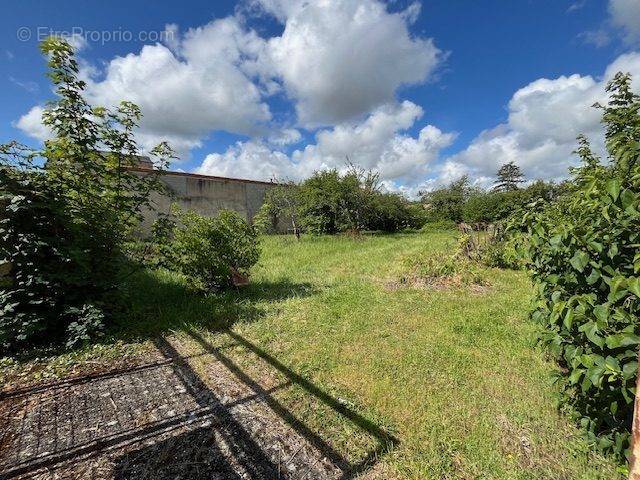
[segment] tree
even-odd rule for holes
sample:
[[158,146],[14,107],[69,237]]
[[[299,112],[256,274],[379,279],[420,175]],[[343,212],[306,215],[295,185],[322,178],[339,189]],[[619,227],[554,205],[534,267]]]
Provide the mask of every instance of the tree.
[[342,230],[348,230],[354,232],[359,232],[370,227],[373,219],[377,214],[374,203],[377,198],[381,196],[380,187],[379,173],[372,170],[366,170],[350,162],[347,156],[347,160],[349,167],[347,172],[342,178],[344,195],[342,201],[342,220],[343,226]]
[[300,214],[299,212],[301,204],[300,197],[300,186],[292,182],[277,185],[266,192],[265,199],[254,221],[258,229],[266,233],[274,233],[278,231],[278,225],[282,222],[290,222],[293,232],[297,239],[300,239]]
[[573,170],[572,186],[553,203],[537,202],[519,219],[526,235],[526,259],[535,284],[532,316],[541,326],[540,339],[559,364],[558,383],[561,387],[563,404],[570,406],[582,426],[586,429],[589,443],[605,451],[613,451],[622,458],[628,454],[636,385],[637,349],[640,344],[640,258],[638,251],[640,235],[640,97],[631,90],[631,76],[618,73],[606,88],[611,97],[608,105],[602,108],[607,152],[610,162],[603,163],[592,151],[585,137],[580,137],[577,152],[583,162],[582,166]]
[[459,179],[452,182],[447,186],[443,187],[427,192],[421,193],[421,200],[426,207],[431,216],[431,220],[450,220],[456,222],[461,222],[463,218],[463,206],[470,196],[478,191],[470,185],[468,176],[464,175]]
[[334,234],[342,232],[358,233],[364,230],[381,230],[387,232],[392,232],[409,227],[416,228],[424,225],[425,217],[423,206],[413,205],[400,195],[381,192],[379,173],[350,164],[347,172],[341,175],[336,169],[315,172],[311,177],[299,184],[290,183],[272,188],[267,192],[264,203],[254,221],[263,232],[276,232],[278,223],[284,221],[291,222],[295,235],[299,236],[301,227],[308,232],[316,234]]
[[513,162],[508,162],[500,167],[497,173],[497,178],[493,191],[513,191],[518,189],[518,185],[524,182],[525,180],[520,168]]
[[[69,346],[88,339],[99,330],[111,306],[120,281],[124,255],[122,249],[124,241],[141,215],[141,209],[150,206],[149,193],[162,188],[158,177],[160,169],[141,175],[130,170],[136,163],[137,147],[133,133],[141,116],[138,106],[124,101],[115,111],[89,105],[82,95],[86,84],[78,77],[79,70],[72,47],[62,39],[50,38],[41,43],[41,49],[48,59],[49,75],[58,98],[49,103],[43,115],[43,123],[53,131],[54,138],[45,142],[43,150],[32,150],[15,142],[0,146],[0,204],[7,205],[0,217],[0,268],[10,273],[1,277],[0,302],[0,353],[38,342],[51,342],[64,339]],[[153,150],[162,167],[173,155],[165,142]]]

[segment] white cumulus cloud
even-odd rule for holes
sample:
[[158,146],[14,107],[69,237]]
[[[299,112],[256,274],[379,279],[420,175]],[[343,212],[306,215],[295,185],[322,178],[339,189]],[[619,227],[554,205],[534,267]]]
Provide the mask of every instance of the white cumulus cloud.
[[640,42],[640,0],[610,0],[608,7],[611,19],[614,25],[622,29],[627,42],[632,44]]
[[140,107],[144,116],[141,123],[141,132],[144,137],[167,138],[179,149],[189,149],[200,145],[202,139],[211,131],[220,130],[246,134],[254,134],[265,129],[264,123],[271,119],[269,108],[262,100],[259,89],[242,69],[243,60],[255,57],[255,44],[260,44],[260,39],[251,31],[245,30],[234,17],[214,21],[203,27],[187,31],[181,39],[173,38],[172,44],[174,51],[161,44],[143,46],[141,53],[114,58],[106,67],[104,78],[88,82],[87,93],[92,103],[114,107],[121,100],[130,100]]
[[442,53],[429,38],[412,37],[407,27],[417,12],[414,4],[406,12],[390,13],[384,4],[376,0],[317,0],[313,1],[291,0],[262,0],[263,7],[283,22],[284,30],[281,36],[272,38],[268,42],[268,60],[277,75],[283,82],[289,96],[295,100],[299,121],[306,126],[332,125],[366,114],[379,105],[393,101],[396,90],[403,84],[413,84],[425,81],[439,63]]
[[45,126],[42,122],[42,116],[44,108],[38,105],[33,107],[17,121],[12,124],[28,136],[37,140],[44,141],[53,137],[52,133],[49,127]]
[[623,54],[609,65],[601,79],[576,74],[552,79],[539,79],[516,91],[510,100],[508,121],[481,133],[467,148],[446,161],[448,172],[455,171],[459,176],[468,172],[473,178],[483,178],[488,181],[502,164],[512,161],[521,167],[528,178],[558,179],[567,178],[569,167],[577,164],[577,158],[571,153],[577,146],[576,137],[581,133],[593,140],[595,150],[603,152],[602,137],[601,112],[591,106],[596,102],[606,103],[605,84],[619,71],[632,73],[634,80],[633,88],[640,92],[640,53]]
[[272,149],[264,142],[258,141],[238,142],[223,153],[212,153],[207,156],[198,171],[207,174],[261,179],[276,178],[301,179],[311,175],[314,171],[332,168],[345,170],[348,160],[365,168],[374,169],[380,173],[382,179],[405,184],[417,184],[430,171],[441,150],[451,144],[455,137],[453,133],[445,133],[431,125],[426,125],[414,137],[406,132],[422,115],[422,108],[411,102],[405,101],[400,104],[382,105],[362,122],[340,124],[333,128],[320,130],[316,135],[316,142],[309,144],[303,149],[298,149],[288,155],[281,151]]
[[[113,58],[101,67],[80,60],[82,75],[87,83],[86,97],[94,104],[113,107],[123,100],[133,101],[142,109],[143,117],[138,138],[143,148],[149,148],[159,140],[167,139],[182,157],[187,157],[191,149],[200,147],[211,132],[223,131],[250,136],[254,141],[280,145],[296,143],[301,137],[295,126],[331,126],[361,119],[381,105],[394,102],[397,89],[401,86],[425,81],[440,61],[441,53],[431,39],[413,36],[408,29],[421,10],[416,2],[402,12],[389,12],[386,5],[378,0],[265,0],[260,2],[260,15],[269,12],[284,24],[281,35],[270,37],[262,36],[247,26],[247,16],[256,14],[256,9],[238,9],[237,13],[182,32],[177,24],[167,24],[163,43],[143,46],[140,51]],[[296,119],[286,118],[287,127],[280,126],[283,122],[273,118],[269,103],[272,96],[284,91],[297,113]],[[42,137],[42,127],[35,123],[35,111],[26,115],[15,124],[33,137]]]
[[[191,148],[200,146],[202,141],[211,131],[220,130],[250,135],[268,131],[266,124],[272,119],[269,107],[263,100],[260,90],[244,67],[256,61],[264,41],[251,30],[246,29],[235,16],[213,21],[202,27],[189,30],[181,37],[175,26],[169,25],[166,30],[171,31],[169,47],[161,44],[145,45],[139,52],[113,58],[102,71],[82,61],[82,75],[87,82],[86,95],[90,103],[114,108],[124,99],[133,102],[141,108],[143,117],[138,138],[144,148],[151,148],[158,140],[168,140],[181,156],[186,156]],[[39,138],[42,127],[35,124],[35,108],[19,120],[16,125],[29,135]]]

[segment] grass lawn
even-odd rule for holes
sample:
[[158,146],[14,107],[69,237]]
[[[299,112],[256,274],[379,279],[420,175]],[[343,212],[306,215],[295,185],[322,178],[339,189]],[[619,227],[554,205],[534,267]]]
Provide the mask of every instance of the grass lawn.
[[[454,244],[453,233],[371,235],[358,239],[343,237],[304,238],[299,242],[289,237],[264,237],[263,254],[247,289],[204,297],[188,291],[180,277],[166,272],[146,272],[131,279],[132,311],[124,315],[118,340],[52,359],[39,367],[39,375],[63,374],[90,359],[118,358],[143,353],[153,335],[164,331],[194,357],[194,368],[206,378],[208,360],[213,351],[256,382],[287,380],[290,384],[273,395],[284,416],[354,462],[373,451],[380,458],[363,477],[424,479],[459,478],[541,479],[616,478],[615,464],[590,452],[568,420],[557,413],[551,377],[553,367],[535,345],[535,326],[526,317],[531,287],[523,272],[486,270],[490,285],[482,290],[465,288],[431,289],[397,285],[404,256],[428,250],[447,252]],[[14,372],[23,367],[8,365],[5,370]]]

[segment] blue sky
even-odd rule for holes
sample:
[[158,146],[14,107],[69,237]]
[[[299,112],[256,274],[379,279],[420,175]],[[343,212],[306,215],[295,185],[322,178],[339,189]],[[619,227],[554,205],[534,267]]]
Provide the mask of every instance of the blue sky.
[[289,0],[146,2],[4,1],[0,18],[2,46],[0,53],[0,142],[16,139],[35,146],[48,134],[38,122],[39,107],[53,97],[44,75],[44,61],[37,49],[37,38],[49,31],[75,34],[84,73],[89,80],[88,96],[96,103],[114,104],[125,98],[139,103],[145,113],[139,142],[145,148],[166,137],[183,157],[173,168],[229,176],[257,178],[302,178],[318,168],[344,167],[346,154],[354,162],[380,171],[388,189],[412,193],[467,173],[480,183],[487,183],[499,164],[513,160],[531,177],[561,179],[574,160],[571,154],[577,132],[590,134],[599,148],[598,116],[588,108],[595,100],[604,99],[604,84],[615,68],[640,73],[640,0],[392,1],[362,0],[308,1]]

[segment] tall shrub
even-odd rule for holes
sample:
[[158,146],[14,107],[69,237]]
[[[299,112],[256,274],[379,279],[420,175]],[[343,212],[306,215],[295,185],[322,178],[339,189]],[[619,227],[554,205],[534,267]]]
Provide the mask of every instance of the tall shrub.
[[289,225],[296,237],[300,238],[300,211],[301,207],[300,194],[300,187],[296,184],[291,182],[286,184],[281,184],[271,188],[266,192],[263,204],[253,221],[254,226],[260,231],[264,233],[276,233],[280,225]]
[[478,189],[471,186],[468,176],[465,175],[459,179],[452,182],[448,185],[431,191],[421,193],[421,200],[430,215],[430,221],[434,221],[449,220],[457,223],[463,221],[463,207],[467,200],[473,195],[479,192]]
[[[136,164],[137,147],[133,134],[141,113],[135,105],[124,102],[114,111],[90,106],[83,97],[85,83],[78,78],[78,66],[69,43],[51,37],[42,43],[41,49],[48,59],[49,75],[58,97],[47,105],[42,121],[53,132],[53,138],[45,142],[44,149],[33,151],[14,142],[0,146],[0,199],[7,207],[0,219],[0,263],[5,271],[0,299],[0,352],[13,351],[33,343],[50,343],[64,338],[69,346],[86,339],[101,328],[103,315],[110,302],[107,297],[118,285],[122,243],[141,214],[141,208],[149,205],[149,192],[161,188],[156,170],[142,176],[128,169]],[[172,153],[166,144],[161,144],[153,151],[164,165]]]
[[608,86],[611,101],[603,110],[603,120],[606,130],[606,146],[611,162],[605,165],[593,154],[586,140],[582,139],[578,152],[584,165],[574,171],[574,184],[571,193],[546,206],[539,205],[524,217],[524,225],[529,236],[527,256],[535,284],[535,307],[531,315],[542,327],[541,340],[548,348],[561,367],[557,375],[563,394],[563,403],[570,406],[593,443],[603,450],[613,451],[622,457],[628,450],[637,367],[637,349],[640,342],[640,206],[640,97],[631,92],[629,75],[618,74]]
[[192,211],[176,211],[177,221],[174,229],[171,249],[175,267],[189,278],[192,284],[198,288],[207,291],[214,291],[231,285],[234,274],[248,275],[250,268],[258,262],[260,252],[255,231],[237,212],[222,210],[216,218],[204,217]]
[[316,172],[301,184],[300,193],[300,210],[302,222],[306,231],[316,234],[334,234],[344,230],[346,216],[345,211],[346,204],[350,204],[354,196],[354,190],[358,186],[353,182],[345,182],[336,169]]
[[268,219],[271,214],[274,220],[278,218],[288,218],[294,220],[308,232],[316,234],[334,234],[342,232],[360,232],[364,230],[381,230],[387,232],[394,232],[408,227],[420,228],[426,220],[426,211],[419,205],[413,205],[400,195],[382,192],[378,173],[351,165],[347,172],[340,174],[337,170],[319,171],[299,185],[288,185],[281,190],[273,189],[268,196],[261,215],[261,219]]

